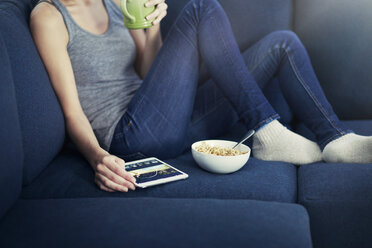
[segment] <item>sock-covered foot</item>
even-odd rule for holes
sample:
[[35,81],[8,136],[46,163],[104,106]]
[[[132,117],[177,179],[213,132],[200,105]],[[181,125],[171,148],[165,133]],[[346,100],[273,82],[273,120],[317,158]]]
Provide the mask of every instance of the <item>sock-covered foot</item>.
[[305,138],[289,130],[278,121],[274,120],[255,133],[253,140],[253,144],[252,153],[255,158],[272,161],[283,161],[299,165],[322,161],[322,154],[319,147],[316,143]]
[[323,158],[325,162],[332,163],[372,163],[372,136],[363,136],[350,133],[330,142],[331,143],[327,144],[323,151]]

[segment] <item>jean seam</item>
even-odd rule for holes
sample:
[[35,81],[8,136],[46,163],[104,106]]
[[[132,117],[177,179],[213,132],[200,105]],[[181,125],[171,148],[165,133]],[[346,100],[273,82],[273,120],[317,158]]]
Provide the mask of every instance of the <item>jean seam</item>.
[[[288,58],[292,68],[297,78],[303,87],[315,104],[318,109],[328,121],[337,132],[342,133],[342,130],[338,127],[335,124],[330,118],[319,101],[316,98],[308,87],[306,83],[301,76],[300,76],[297,68],[291,57],[286,49],[283,49],[285,52]],[[281,49],[283,48],[278,48]]]

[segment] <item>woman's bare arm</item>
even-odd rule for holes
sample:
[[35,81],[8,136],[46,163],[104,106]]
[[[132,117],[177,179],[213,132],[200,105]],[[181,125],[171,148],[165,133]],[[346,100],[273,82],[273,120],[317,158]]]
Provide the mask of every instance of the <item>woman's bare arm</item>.
[[[129,30],[132,37],[136,45],[137,59],[136,57],[135,67],[137,72],[143,79],[147,74],[154,60],[162,45],[162,39],[160,29],[160,23],[162,19],[166,16],[168,6],[166,5],[164,0],[149,0],[149,7],[157,5],[156,11],[148,16],[149,20],[154,19],[153,26],[149,28],[147,28],[146,33],[143,29],[133,30]],[[114,0],[116,4],[120,7],[120,0]]]
[[111,155],[106,151],[100,147],[89,121],[83,111],[79,100],[73,71],[70,59],[67,51],[68,37],[68,33],[61,14],[52,6],[46,3],[39,3],[32,12],[30,18],[30,26],[33,37],[42,59],[48,72],[52,85],[61,105],[65,119],[67,132],[80,151],[89,162],[96,172],[96,182],[101,189],[108,191],[126,191],[130,188],[134,189],[134,177],[124,169],[124,160]]
[[147,29],[146,32],[146,44],[143,52],[143,56],[142,61],[140,65],[140,75],[143,79],[146,76],[152,65],[162,45],[162,41],[160,29],[160,24],[154,26]]

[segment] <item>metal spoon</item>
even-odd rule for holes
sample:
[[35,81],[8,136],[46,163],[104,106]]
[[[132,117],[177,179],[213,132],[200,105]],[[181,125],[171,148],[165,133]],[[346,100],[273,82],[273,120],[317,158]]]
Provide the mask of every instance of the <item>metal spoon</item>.
[[232,149],[236,148],[238,146],[251,137],[255,132],[254,130],[250,130],[247,134],[244,139],[243,139],[238,143],[232,147]]

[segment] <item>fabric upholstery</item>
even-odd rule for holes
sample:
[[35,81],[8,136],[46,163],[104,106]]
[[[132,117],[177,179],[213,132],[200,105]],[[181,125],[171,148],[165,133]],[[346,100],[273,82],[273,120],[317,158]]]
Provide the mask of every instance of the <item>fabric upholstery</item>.
[[305,209],[301,205],[240,200],[232,201],[199,199],[191,201],[186,199],[127,199],[101,198],[99,199],[72,199],[20,201],[0,224],[0,246],[9,248],[26,247],[82,247],[96,248],[109,247],[165,247],[252,247],[259,248],[296,247],[307,248],[311,246],[308,217]]
[[251,158],[245,166],[238,172],[228,175],[218,175],[207,172],[198,167],[194,161],[190,153],[188,153],[175,159],[167,160],[169,164],[183,171],[190,175],[188,179],[144,189],[137,188],[136,191],[131,191],[127,193],[108,193],[101,190],[94,184],[94,175],[93,171],[87,162],[77,153],[67,149],[62,153],[39,176],[33,183],[23,189],[22,198],[32,199],[45,198],[66,198],[89,197],[107,197],[109,196],[126,198],[131,197],[155,197],[178,198],[208,198],[231,199],[250,199],[285,202],[296,202],[296,167],[290,164],[279,162],[266,162]]
[[311,230],[315,247],[371,247],[372,241],[371,231],[372,229],[372,199],[371,195],[372,189],[372,164],[331,164],[319,163],[300,167],[298,174],[299,194],[299,203],[305,206],[309,213],[311,224]]
[[15,97],[13,81],[7,52],[5,46],[2,35],[0,33],[0,114],[1,118],[0,125],[0,192],[0,219],[16,200],[19,196],[21,190],[22,180],[22,167],[23,159],[22,142],[17,109],[17,105]]
[[[372,190],[372,164],[335,164],[318,163],[310,165],[301,166],[298,171],[298,201],[306,207],[310,216],[312,232],[315,247],[370,247],[372,243],[372,238],[371,234],[372,226],[372,198],[371,194]],[[372,135],[372,121],[346,121],[346,125],[351,128],[357,133],[364,135]],[[309,137],[309,131],[305,131]]]
[[47,73],[35,47],[28,26],[28,15],[30,10],[29,1],[24,0],[20,1],[4,0],[0,2],[0,32],[2,35],[6,46],[10,61],[18,106],[19,117],[23,140],[24,158],[24,164],[23,183],[28,184],[41,172],[58,153],[63,145],[65,134],[63,115],[57,99],[50,83]]
[[[165,161],[190,175],[190,177],[186,180],[176,182],[145,189],[138,189],[134,192],[125,193],[108,193],[100,190],[94,183],[94,176],[93,171],[84,158],[75,150],[73,146],[66,146],[64,150],[36,180],[31,184],[23,189],[22,197],[26,199],[49,198],[105,197],[109,196],[120,197],[145,197],[208,198],[233,199],[250,199],[287,202],[295,202],[297,193],[296,190],[296,167],[288,163],[274,162],[266,162],[251,158],[248,162],[241,170],[235,173],[227,175],[218,175],[207,172],[198,167],[194,161],[189,151],[185,154],[177,158]],[[231,129],[228,133],[219,139],[238,140],[247,132],[242,124],[238,124]]]
[[357,0],[353,1],[345,0],[330,0],[326,1],[320,0],[296,0],[294,12],[294,30],[302,40],[309,52],[316,72],[330,102],[341,119],[372,119],[372,109],[366,106],[371,106],[371,75],[372,61],[370,57],[372,50],[371,44],[372,36],[370,29],[372,21],[371,8],[372,10],[372,1],[368,0]]
[[[254,43],[267,34],[273,31],[283,29],[291,29],[292,0],[268,0],[264,1],[258,0],[219,0],[219,1],[225,10],[229,18],[234,34],[241,49],[243,50],[254,44]],[[178,14],[183,7],[189,0],[166,0],[169,7],[167,16],[162,23],[162,31],[165,35],[170,28]]]

